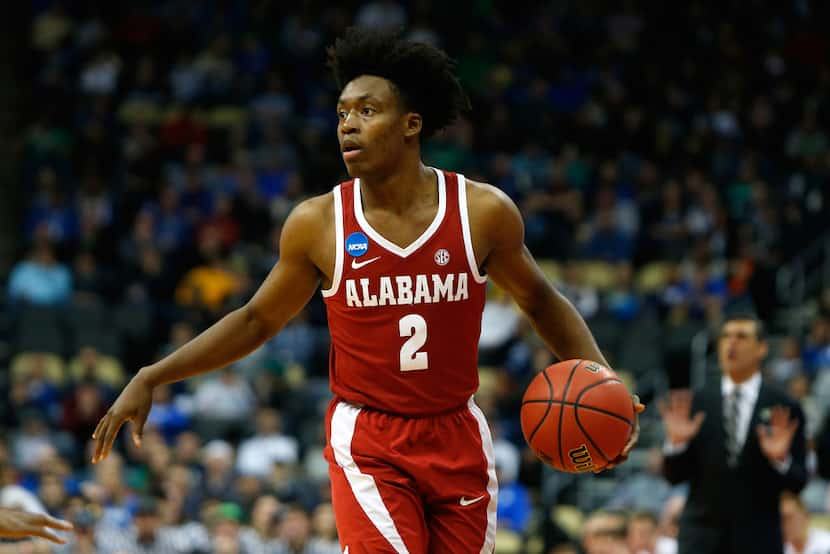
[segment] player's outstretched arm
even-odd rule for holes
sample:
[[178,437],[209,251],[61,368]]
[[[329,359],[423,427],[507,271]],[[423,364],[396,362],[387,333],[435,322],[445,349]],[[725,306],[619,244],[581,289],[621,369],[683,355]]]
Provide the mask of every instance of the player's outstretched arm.
[[[483,266],[490,278],[510,295],[529,319],[537,332],[551,350],[561,359],[587,359],[608,365],[585,321],[571,303],[548,281],[524,244],[524,225],[519,211],[513,202],[501,191],[490,185],[471,183],[467,190],[470,207],[471,228],[475,230],[476,251],[485,255]],[[620,461],[623,461],[638,438],[639,430],[637,425]],[[636,413],[643,412],[644,408],[635,395],[634,400]]]
[[[226,366],[248,354],[276,333],[305,306],[319,284],[320,272],[312,260],[312,248],[325,241],[329,221],[333,221],[331,194],[306,200],[295,208],[284,224],[280,241],[280,258],[259,289],[248,303],[229,314],[177,350],[158,362],[141,369],[125,388],[99,423],[93,435],[95,442],[93,464],[106,457],[121,426],[127,421],[133,422],[133,440],[139,446],[142,429],[151,406],[153,388],[158,385],[182,380]],[[330,244],[334,243],[332,228]]]

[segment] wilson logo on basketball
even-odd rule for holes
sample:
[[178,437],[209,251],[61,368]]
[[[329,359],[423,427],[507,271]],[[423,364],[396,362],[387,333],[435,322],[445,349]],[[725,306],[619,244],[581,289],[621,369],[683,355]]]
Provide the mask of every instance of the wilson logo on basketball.
[[585,444],[582,444],[581,446],[568,452],[568,455],[575,467],[575,470],[580,471],[586,471],[592,469],[594,464],[593,463],[592,458]]

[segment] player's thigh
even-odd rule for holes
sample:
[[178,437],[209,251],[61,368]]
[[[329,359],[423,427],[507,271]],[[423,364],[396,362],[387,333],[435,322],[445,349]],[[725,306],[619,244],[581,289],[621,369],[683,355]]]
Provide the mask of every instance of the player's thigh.
[[355,472],[330,463],[330,475],[332,491],[332,502],[341,548],[345,551],[347,546],[349,554],[371,553],[384,554],[426,554],[427,531],[421,500],[412,489],[396,481],[388,481],[360,472]]
[[478,554],[482,552],[491,553],[494,548],[494,536],[489,536],[488,531],[490,524],[488,520],[488,502],[484,499],[468,506],[452,505],[433,510],[427,520],[430,535],[429,546],[429,554],[457,553],[462,554]]
[[329,412],[329,444],[326,451],[332,488],[332,499],[339,536],[344,550],[348,545],[350,554],[359,551],[387,553],[425,554],[428,539],[422,500],[412,477],[400,469],[389,450],[390,433],[400,434],[406,431],[404,422],[364,411],[355,406],[342,402],[331,405]]

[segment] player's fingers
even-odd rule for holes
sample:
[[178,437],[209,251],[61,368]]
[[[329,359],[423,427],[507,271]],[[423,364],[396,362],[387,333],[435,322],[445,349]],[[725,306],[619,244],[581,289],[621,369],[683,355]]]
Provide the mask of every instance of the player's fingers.
[[132,432],[133,440],[136,446],[140,447],[142,443],[143,431],[151,407],[149,404],[146,408],[141,410],[132,421]]
[[110,422],[110,414],[108,413],[102,418],[94,435],[95,439],[95,448],[92,459],[92,463],[97,463],[101,458],[104,448],[105,440]]
[[695,427],[698,428],[701,426],[706,416],[705,412],[698,412],[693,416],[692,421]]
[[72,531],[74,527],[72,523],[68,521],[61,519],[56,518],[49,515],[44,514],[42,517],[42,522],[41,524],[53,529],[68,531]]
[[35,536],[43,538],[57,544],[66,544],[67,540],[61,537],[45,528],[41,527],[32,526],[27,528],[27,536]]
[[95,440],[99,436],[102,429],[105,424],[108,414],[105,414],[99,421],[95,429],[92,434],[92,439]]
[[115,440],[122,426],[126,420],[124,419],[120,419],[113,422],[109,427],[107,435],[104,443],[103,458],[106,458],[109,454],[111,450]]

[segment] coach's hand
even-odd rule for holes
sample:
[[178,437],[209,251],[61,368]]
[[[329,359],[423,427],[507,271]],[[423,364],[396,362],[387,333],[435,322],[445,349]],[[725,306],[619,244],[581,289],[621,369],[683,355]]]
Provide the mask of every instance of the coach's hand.
[[7,508],[0,508],[0,537],[4,538],[19,539],[29,537],[41,537],[57,544],[66,544],[66,540],[51,532],[51,530],[72,531],[74,526],[69,522],[54,518],[48,515]]
[[620,455],[600,470],[594,473],[599,473],[602,471],[609,470],[626,461],[630,452],[637,442],[639,438],[640,433],[639,414],[645,410],[645,405],[641,403],[637,394],[632,395],[632,399],[634,406],[634,429],[630,438]]
[[121,427],[127,421],[132,421],[132,438],[136,446],[141,446],[141,438],[144,426],[152,404],[153,388],[139,371],[123,390],[110,409],[98,424],[92,436],[95,441],[95,450],[92,459],[92,464],[106,458]]

